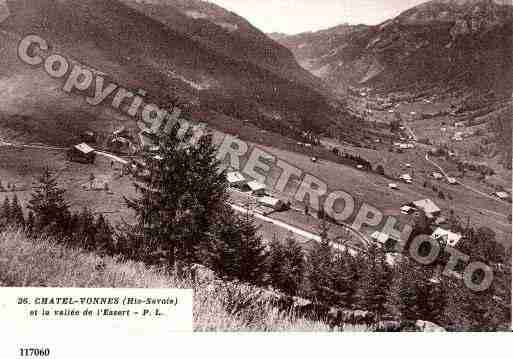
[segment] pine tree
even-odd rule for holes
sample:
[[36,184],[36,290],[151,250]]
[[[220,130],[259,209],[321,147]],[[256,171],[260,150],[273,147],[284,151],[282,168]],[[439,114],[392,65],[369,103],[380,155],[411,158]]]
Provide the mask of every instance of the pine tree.
[[11,206],[9,198],[6,196],[4,200],[3,204],[0,210],[0,226],[4,227],[10,224],[12,216],[11,215]]
[[339,305],[348,308],[350,308],[354,302],[354,297],[356,293],[358,280],[357,263],[351,254],[346,251],[336,254],[333,266],[333,284],[332,284],[334,292],[338,293],[337,300]]
[[222,276],[231,279],[238,279],[255,284],[263,284],[267,276],[266,265],[268,262],[267,255],[262,239],[257,233],[258,229],[255,225],[253,216],[248,211],[244,214],[240,216],[234,216],[230,208],[225,208],[224,213],[217,218],[210,235],[210,240],[204,244],[204,262],[210,267]]
[[65,222],[69,215],[69,206],[64,198],[65,190],[58,187],[57,182],[49,168],[46,168],[39,179],[39,185],[32,194],[32,197],[28,207],[34,214],[36,222],[36,227],[42,230],[46,230],[52,234],[60,234],[62,230],[66,225]]
[[34,215],[32,211],[31,210],[28,214],[27,220],[25,226],[26,230],[29,235],[32,235],[34,230],[35,224],[35,219]]
[[96,232],[96,249],[99,251],[108,255],[113,255],[114,253],[113,232],[112,228],[108,222],[102,214],[100,214],[97,219],[95,224]]
[[284,270],[283,266],[285,259],[285,252],[284,247],[276,235],[274,235],[272,240],[269,245],[268,258],[267,268],[267,272],[269,276],[269,283],[273,288],[280,289],[284,288],[283,281]]
[[298,295],[303,279],[305,268],[305,262],[303,250],[294,238],[289,234],[283,245],[275,236],[269,247],[267,272],[270,278],[270,284],[274,287],[290,295],[294,296]]
[[258,235],[258,229],[255,223],[254,216],[248,211],[238,218],[237,225],[241,238],[240,268],[239,278],[242,280],[257,284],[261,284],[266,274],[265,270],[266,256],[265,246],[260,235]]
[[169,134],[159,134],[159,150],[154,153],[145,153],[144,156],[150,175],[133,183],[139,197],[126,200],[127,207],[134,211],[137,219],[137,225],[126,225],[123,229],[124,234],[119,240],[131,251],[143,251],[146,261],[158,263],[164,260],[169,265],[173,266],[179,261],[187,265],[199,260],[199,249],[208,236],[217,214],[228,198],[225,173],[218,170],[219,163],[215,156],[216,152],[210,135],[202,137],[196,145],[188,144],[192,137],[190,132],[183,136],[178,134],[179,126],[174,126]]
[[284,279],[283,288],[289,295],[295,296],[299,294],[303,280],[305,268],[305,258],[303,250],[296,240],[289,234],[285,242],[284,248],[285,258],[283,266]]
[[418,319],[438,322],[441,318],[445,305],[445,297],[443,287],[439,279],[433,276],[433,269],[416,263],[412,260],[406,257],[401,260],[395,268],[394,275],[387,302],[387,307],[390,313],[399,320],[408,320],[413,321]]
[[326,303],[330,303],[335,302],[331,292],[332,278],[332,272],[333,252],[329,240],[326,238],[322,238],[321,242],[314,242],[310,250],[307,255],[307,269],[306,278],[307,286],[306,290],[310,298],[317,302]]
[[80,247],[86,250],[96,250],[96,239],[97,229],[95,225],[95,221],[94,216],[88,208],[84,207],[78,216],[78,231],[74,235],[73,242],[72,244]]
[[376,317],[376,321],[379,321],[381,317],[386,311],[385,306],[390,279],[390,274],[388,266],[385,259],[385,253],[374,244],[370,245],[364,258],[363,272],[360,277],[359,286],[357,297],[357,306],[363,309],[373,312]]
[[17,195],[15,194],[12,201],[11,206],[11,222],[16,225],[19,226],[23,227],[25,223],[25,219],[24,216],[23,211],[19,203]]

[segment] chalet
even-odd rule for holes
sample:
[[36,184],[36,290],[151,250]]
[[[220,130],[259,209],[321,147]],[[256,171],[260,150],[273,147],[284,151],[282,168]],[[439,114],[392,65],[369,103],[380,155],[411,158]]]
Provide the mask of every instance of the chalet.
[[257,181],[250,181],[252,182],[248,182],[247,184],[251,191],[253,195],[258,196],[264,196],[265,194],[266,187],[265,184],[263,184]]
[[239,172],[234,171],[236,172],[231,172],[227,173],[226,177],[229,185],[231,187],[235,187],[240,189],[246,184],[246,180],[244,176]]
[[268,196],[258,197],[258,204],[263,206],[266,207],[274,209],[275,211],[279,211],[285,209],[285,205],[284,202],[276,198]]
[[430,199],[421,199],[423,200],[419,200],[412,203],[413,207],[417,208],[419,210],[424,212],[428,218],[434,218],[439,216],[441,212],[441,209]]
[[505,200],[509,199],[509,194],[505,192],[501,191],[499,192],[495,192],[494,195],[495,196],[500,199]]
[[439,227],[432,233],[431,238],[441,241],[447,245],[454,247],[457,245],[462,238],[462,235],[458,233],[455,233],[449,230],[444,229],[440,227]]
[[154,147],[158,144],[159,141],[157,136],[151,130],[147,129],[145,129],[139,133],[139,137],[141,146],[144,149],[146,149]]
[[409,184],[413,183],[412,182],[412,177],[408,174],[404,174],[399,177],[399,179],[400,179],[406,183]]
[[406,214],[410,214],[414,212],[414,208],[410,206],[405,205],[400,208],[401,213]]
[[113,152],[121,154],[130,154],[132,145],[131,144],[129,140],[123,137],[116,137],[111,140],[111,141],[109,145],[109,149]]
[[394,244],[400,240],[401,239],[388,233],[383,232],[375,231],[371,236],[372,239],[382,246],[389,246]]
[[93,164],[95,159],[95,150],[91,147],[85,143],[81,143],[72,147],[68,150],[67,155],[68,160],[81,163],[88,164]]

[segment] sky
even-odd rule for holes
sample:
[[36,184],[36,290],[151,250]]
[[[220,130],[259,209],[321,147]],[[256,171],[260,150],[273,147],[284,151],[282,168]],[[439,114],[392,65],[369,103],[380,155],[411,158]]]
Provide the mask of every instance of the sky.
[[277,32],[292,34],[329,28],[343,23],[375,25],[393,17],[405,10],[428,0],[297,0],[208,0],[219,5],[245,18],[255,26],[266,33]]

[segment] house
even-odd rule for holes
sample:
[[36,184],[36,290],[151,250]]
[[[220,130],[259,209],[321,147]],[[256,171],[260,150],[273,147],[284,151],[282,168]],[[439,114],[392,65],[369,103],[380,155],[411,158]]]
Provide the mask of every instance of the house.
[[433,218],[439,216],[441,212],[441,209],[430,199],[424,199],[413,202],[412,205],[416,208],[424,212],[428,218]]
[[123,154],[130,154],[132,146],[131,142],[127,139],[123,137],[116,137],[112,139],[110,143],[109,148],[112,152]]
[[76,145],[69,149],[67,153],[67,157],[70,161],[82,163],[87,164],[93,164],[95,159],[96,154],[94,149],[85,143],[80,144]]
[[455,233],[449,230],[444,229],[440,227],[439,227],[432,233],[431,238],[441,241],[446,244],[452,247],[455,247],[462,238],[462,235],[458,233]]
[[266,185],[261,183],[257,181],[252,181],[247,183],[248,187],[250,188],[253,195],[258,196],[263,196],[265,195]]
[[500,199],[504,200],[508,200],[510,197],[508,193],[501,191],[499,192],[494,192],[496,193],[492,194]]
[[399,179],[400,179],[406,183],[409,184],[413,183],[412,182],[412,177],[408,174],[404,174],[399,177]]
[[243,175],[239,172],[228,172],[226,176],[228,182],[231,187],[234,187],[241,188],[246,184],[246,180]]
[[145,129],[139,133],[139,137],[141,146],[144,150],[145,149],[153,147],[159,143],[159,141],[157,135],[152,132],[152,131],[148,129]]
[[398,242],[399,240],[400,239],[388,233],[376,231],[372,233],[371,238],[381,245],[383,246],[387,246],[393,243],[390,242]]
[[277,211],[279,211],[285,209],[285,205],[284,202],[276,198],[268,196],[263,196],[258,198],[258,204],[263,206],[266,207],[271,208]]
[[401,213],[405,214],[409,214],[413,213],[414,209],[413,207],[405,205],[400,208]]
[[397,184],[395,183],[392,183],[388,184],[388,187],[391,189],[398,190],[399,188]]

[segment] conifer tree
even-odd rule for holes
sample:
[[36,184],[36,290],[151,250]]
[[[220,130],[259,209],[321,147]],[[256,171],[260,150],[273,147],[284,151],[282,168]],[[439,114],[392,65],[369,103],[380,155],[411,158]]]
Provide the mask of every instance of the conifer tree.
[[351,254],[346,251],[336,254],[333,265],[333,289],[335,293],[338,293],[337,298],[338,304],[344,307],[350,308],[354,302],[354,298],[357,288],[358,279],[357,264]]
[[228,197],[225,173],[218,170],[219,163],[215,156],[216,150],[212,143],[211,135],[203,136],[196,145],[189,144],[193,135],[189,132],[184,135],[179,134],[179,126],[175,125],[168,133],[158,133],[159,145],[158,151],[151,153],[144,153],[144,160],[150,175],[140,179],[134,183],[138,197],[126,200],[127,207],[135,212],[137,223],[133,225],[126,224],[123,230],[124,234],[120,239],[128,251],[140,253],[141,259],[153,263],[165,262],[173,267],[178,261],[187,265],[199,260],[199,249],[208,236],[217,214],[225,204]]
[[294,239],[290,233],[286,239],[284,247],[285,257],[283,268],[283,272],[285,275],[283,287],[286,293],[290,295],[295,296],[299,294],[303,280],[305,268],[305,257],[302,249],[298,242]]
[[32,194],[28,207],[34,214],[36,222],[36,227],[49,232],[52,234],[59,234],[66,225],[65,221],[69,216],[69,206],[64,198],[65,190],[59,188],[57,182],[49,168],[46,168],[43,173],[39,178],[39,185]]
[[23,211],[19,203],[17,195],[15,194],[12,201],[11,206],[11,222],[15,225],[20,226],[24,226],[25,222]]
[[268,258],[267,268],[267,272],[269,276],[269,284],[273,287],[277,289],[282,289],[283,285],[284,279],[283,280],[284,270],[283,266],[285,259],[285,252],[284,247],[275,233],[272,240],[269,245]]
[[84,207],[78,216],[78,231],[74,235],[73,245],[78,245],[82,248],[89,250],[96,250],[96,239],[97,229],[95,225],[95,221],[94,216],[88,208]]
[[9,198],[6,196],[0,210],[0,225],[4,227],[10,224],[11,222],[11,206]]
[[317,302],[328,303],[332,303],[334,300],[331,290],[332,282],[332,270],[333,254],[329,239],[323,237],[320,243],[315,241],[307,255],[307,271],[306,275],[307,289],[308,296]]
[[375,320],[379,321],[381,317],[386,311],[385,306],[390,278],[390,274],[388,266],[385,259],[385,253],[374,244],[371,244],[368,249],[366,255],[363,256],[364,260],[363,269],[359,282],[359,287],[357,297],[357,306],[363,309],[373,312],[376,316]]
[[226,207],[223,214],[219,215],[210,234],[210,240],[204,244],[204,262],[211,268],[223,277],[230,279],[238,279],[255,284],[263,284],[267,273],[266,263],[268,263],[267,255],[262,239],[257,233],[258,228],[255,226],[253,217],[248,211],[244,214],[240,216],[235,216],[230,208]]
[[27,219],[25,226],[26,230],[30,237],[33,233],[35,225],[35,219],[34,215],[32,211],[29,211]]
[[274,287],[290,295],[294,296],[298,295],[303,279],[305,268],[305,262],[303,250],[294,238],[289,234],[283,245],[275,236],[269,247],[268,262],[268,266],[267,270],[270,278],[270,284]]
[[113,236],[113,232],[112,228],[108,222],[102,214],[100,214],[97,219],[95,224],[96,232],[96,249],[99,251],[108,255],[113,255],[114,253]]

